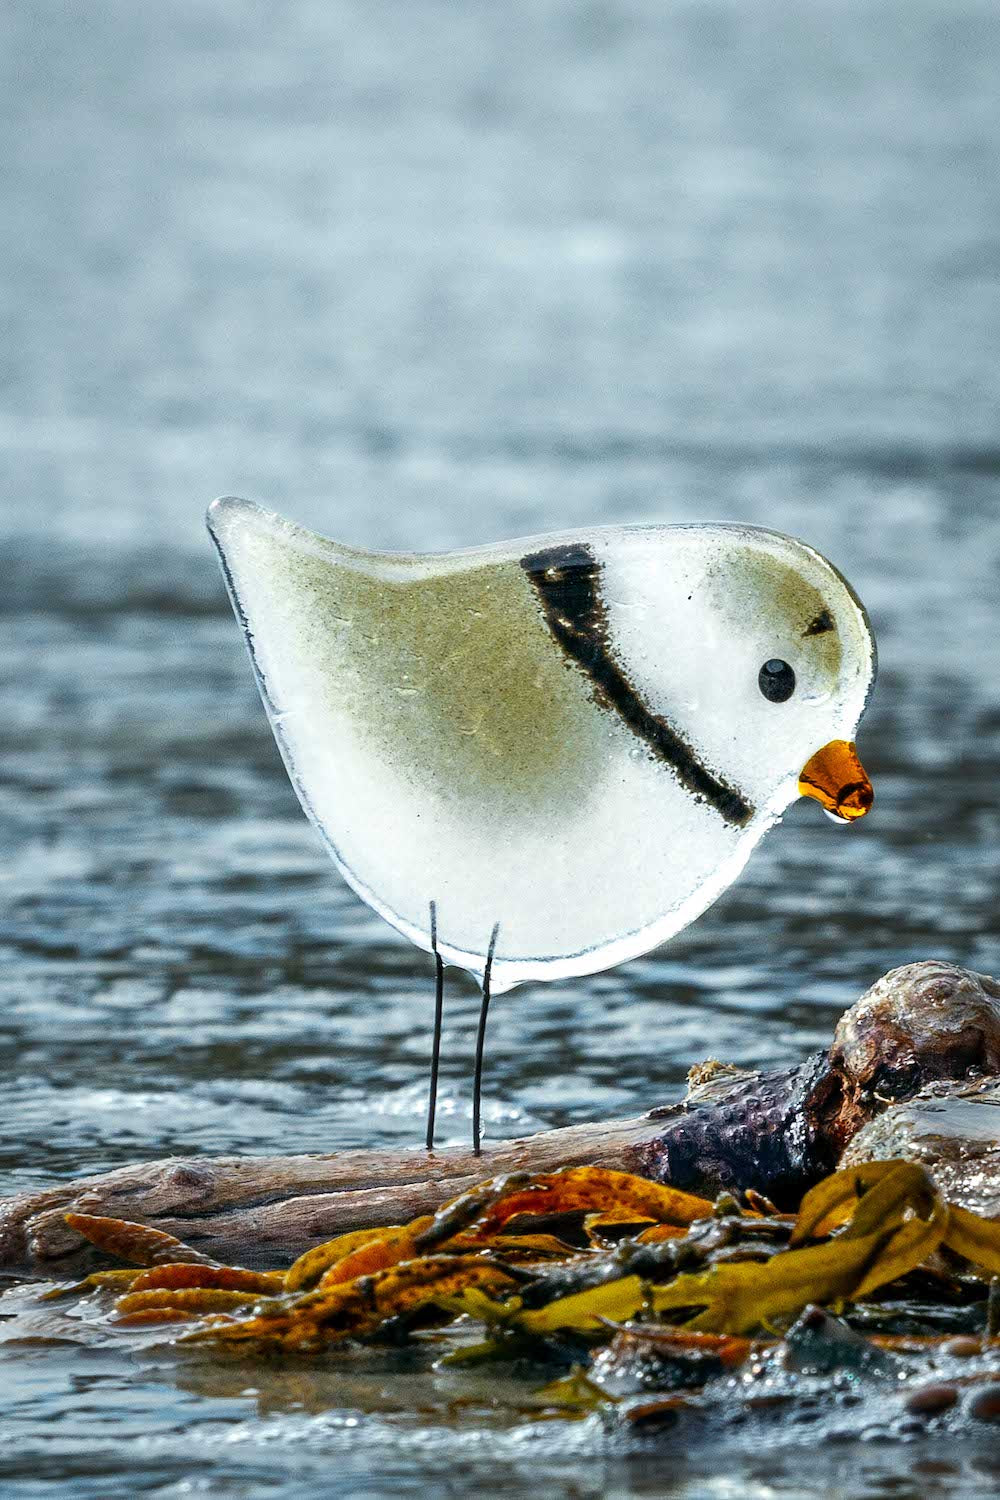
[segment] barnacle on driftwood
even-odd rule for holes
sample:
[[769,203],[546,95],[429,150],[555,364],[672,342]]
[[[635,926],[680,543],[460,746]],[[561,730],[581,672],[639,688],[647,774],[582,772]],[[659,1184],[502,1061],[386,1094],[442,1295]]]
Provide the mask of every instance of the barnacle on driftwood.
[[[804,1196],[797,1217],[767,1212],[757,1197],[743,1207],[729,1194],[714,1203],[625,1173],[592,1167],[487,1180],[438,1210],[404,1225],[348,1233],[306,1252],[287,1271],[259,1272],[199,1263],[176,1241],[173,1262],[156,1265],[165,1237],[117,1220],[74,1221],[94,1242],[147,1262],[147,1269],[97,1274],[69,1290],[110,1286],[119,1291],[112,1316],[127,1327],[189,1322],[188,1340],[309,1352],[350,1338],[403,1337],[414,1329],[450,1322],[463,1314],[486,1323],[490,1337],[479,1353],[497,1351],[504,1340],[538,1343],[572,1334],[606,1343],[618,1325],[640,1317],[647,1327],[690,1339],[780,1334],[812,1303],[835,1309],[860,1301],[917,1270],[941,1247],[964,1259],[972,1276],[1000,1274],[1000,1224],[947,1205],[921,1166],[890,1160],[835,1172]],[[625,1225],[626,1235],[608,1244],[601,1232]]]

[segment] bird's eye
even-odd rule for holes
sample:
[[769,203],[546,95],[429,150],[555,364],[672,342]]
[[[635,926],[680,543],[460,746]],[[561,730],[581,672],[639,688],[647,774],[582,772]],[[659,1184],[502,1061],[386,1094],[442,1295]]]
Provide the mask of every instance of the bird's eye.
[[770,659],[761,667],[758,678],[760,691],[767,700],[774,703],[786,702],[794,693],[796,682],[794,670],[788,663],[780,659]]

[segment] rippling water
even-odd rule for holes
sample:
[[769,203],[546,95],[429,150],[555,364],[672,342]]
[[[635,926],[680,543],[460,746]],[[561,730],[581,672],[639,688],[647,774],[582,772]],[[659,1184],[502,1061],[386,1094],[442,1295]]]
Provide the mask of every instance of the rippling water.
[[[241,492],[351,542],[421,549],[608,520],[742,519],[801,534],[839,563],[871,608],[883,670],[859,743],[879,798],[865,825],[839,833],[810,805],[794,808],[723,901],[666,949],[604,976],[518,991],[491,1016],[486,1115],[492,1138],[665,1102],[705,1054],[766,1067],[824,1044],[839,1011],[888,966],[929,955],[999,972],[1000,563],[1000,199],[996,193],[1000,19],[993,4],[765,5],[633,3],[314,3],[10,4],[0,16],[0,215],[7,231],[0,309],[0,511],[5,541],[0,599],[2,1191],[169,1153],[416,1146],[423,1116],[430,1002],[426,962],[340,886],[286,783],[200,521],[215,493]],[[7,1493],[267,1494],[515,1493],[534,1488],[543,1463],[551,1494],[861,1494],[906,1493],[909,1457],[859,1446],[806,1490],[797,1457],[689,1456],[610,1450],[592,1430],[526,1425],[505,1382],[459,1409],[460,1385],[369,1353],[311,1370],[226,1375],[56,1344],[7,1354],[0,1470]],[[457,974],[450,991],[443,1071],[445,1137],[467,1140],[474,994]],[[974,1460],[952,1449],[914,1494],[981,1492]]]

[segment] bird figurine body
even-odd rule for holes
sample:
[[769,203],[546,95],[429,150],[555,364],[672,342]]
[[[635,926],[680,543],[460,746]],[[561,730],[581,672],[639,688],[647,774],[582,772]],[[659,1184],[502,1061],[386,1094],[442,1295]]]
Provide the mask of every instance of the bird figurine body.
[[845,579],[815,549],[779,533],[742,525],[613,526],[430,555],[368,553],[337,544],[241,499],[214,501],[208,522],[275,735],[299,798],[345,879],[368,904],[439,963],[448,962],[470,970],[497,993],[529,980],[557,979],[606,969],[663,943],[703,912],[736,879],[757,842],[798,795],[812,796],[843,823],[867,813],[873,794],[852,742],[875,676],[875,647],[865,611]]

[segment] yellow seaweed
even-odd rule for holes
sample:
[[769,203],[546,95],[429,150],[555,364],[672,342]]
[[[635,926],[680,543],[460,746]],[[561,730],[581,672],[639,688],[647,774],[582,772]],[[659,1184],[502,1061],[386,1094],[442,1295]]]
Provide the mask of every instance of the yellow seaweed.
[[[161,1231],[115,1219],[69,1214],[66,1220],[101,1249],[140,1263],[140,1269],[100,1272],[46,1297],[106,1288],[124,1291],[113,1306],[116,1325],[130,1327],[198,1320],[188,1337],[301,1351],[468,1315],[499,1332],[539,1339],[568,1330],[593,1336],[642,1314],[668,1321],[641,1325],[651,1338],[742,1337],[787,1326],[810,1302],[833,1307],[868,1296],[920,1266],[942,1244],[988,1274],[1000,1274],[1000,1225],[945,1202],[925,1169],[911,1162],[865,1163],[833,1174],[804,1196],[789,1243],[763,1260],[751,1228],[761,1209],[727,1208],[727,1215],[744,1218],[752,1239],[743,1260],[739,1233],[713,1263],[704,1235],[691,1237],[688,1254],[709,1262],[704,1269],[675,1274],[670,1259],[645,1252],[647,1281],[629,1269],[630,1246],[685,1239],[693,1224],[714,1214],[710,1201],[623,1173],[591,1166],[489,1179],[458,1196],[436,1213],[405,1224],[355,1231],[311,1248],[284,1273],[221,1266]],[[627,1228],[619,1276],[579,1291],[566,1290],[610,1262],[598,1232],[618,1225]],[[548,1232],[532,1233],[532,1219],[578,1214],[593,1247],[582,1251]],[[553,1262],[565,1262],[553,1279],[549,1302],[525,1309],[518,1288]]]
[[[857,1206],[860,1200],[890,1177],[905,1192],[908,1184],[919,1190],[933,1186],[923,1169],[898,1159],[861,1164],[834,1172],[806,1193],[801,1203],[790,1243],[793,1248],[809,1238],[817,1238],[853,1218],[854,1224],[862,1226],[859,1232],[867,1232],[867,1218],[857,1218]],[[884,1197],[869,1205],[866,1214],[880,1211],[876,1206],[888,1200]]]
[[275,1295],[283,1289],[285,1280],[282,1272],[263,1272],[234,1267],[197,1265],[179,1263],[155,1267],[139,1272],[131,1284],[131,1293],[180,1289],[212,1289],[254,1294],[255,1298]]
[[157,1310],[170,1310],[195,1316],[253,1306],[260,1302],[260,1294],[229,1289],[197,1287],[179,1288],[174,1287],[127,1293],[118,1299],[115,1306],[116,1314],[120,1316]]
[[985,1219],[954,1204],[949,1209],[948,1222],[943,1241],[947,1247],[981,1268],[994,1274],[1000,1274],[1000,1221]]
[[311,1248],[296,1259],[283,1277],[285,1291],[292,1292],[308,1290],[317,1284],[327,1270],[356,1249],[391,1232],[401,1229],[402,1225],[392,1225],[383,1227],[359,1230],[344,1234]]
[[574,1366],[568,1375],[553,1381],[535,1392],[536,1399],[548,1406],[583,1412],[595,1411],[610,1404],[617,1404],[621,1398],[606,1391],[586,1373],[582,1366]]
[[634,1317],[643,1307],[645,1300],[644,1285],[638,1276],[630,1275],[581,1292],[557,1299],[542,1308],[519,1313],[515,1322],[519,1328],[536,1335],[563,1329],[590,1331],[599,1329],[608,1321],[622,1322]]
[[348,1282],[360,1277],[382,1271],[405,1261],[411,1261],[419,1255],[415,1239],[431,1223],[430,1216],[424,1216],[403,1227],[388,1230],[357,1246],[325,1271],[318,1284],[322,1288]]
[[191,1337],[230,1342],[276,1343],[287,1348],[311,1348],[373,1333],[390,1320],[415,1314],[433,1306],[445,1307],[467,1288],[476,1287],[495,1293],[514,1285],[510,1277],[478,1256],[432,1256],[399,1264],[371,1275],[310,1292],[293,1299],[276,1299],[260,1306],[254,1317],[237,1321],[209,1322]]
[[709,1200],[626,1173],[600,1167],[578,1167],[535,1176],[521,1189],[505,1193],[483,1215],[477,1225],[485,1232],[498,1227],[517,1214],[531,1212],[549,1215],[577,1211],[598,1213],[606,1218],[613,1213],[631,1220],[686,1226],[711,1214],[713,1206]]
[[91,1291],[107,1287],[128,1289],[142,1273],[141,1269],[111,1269],[92,1273],[77,1282],[57,1286],[40,1295],[39,1301],[52,1301],[73,1295],[84,1295]]

